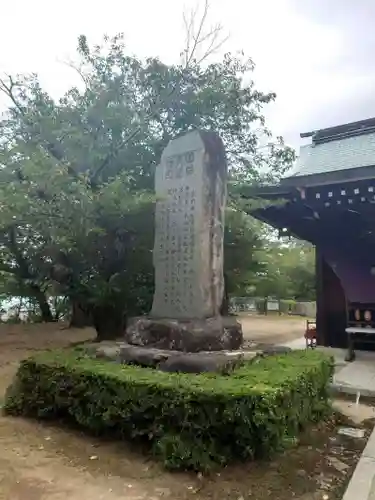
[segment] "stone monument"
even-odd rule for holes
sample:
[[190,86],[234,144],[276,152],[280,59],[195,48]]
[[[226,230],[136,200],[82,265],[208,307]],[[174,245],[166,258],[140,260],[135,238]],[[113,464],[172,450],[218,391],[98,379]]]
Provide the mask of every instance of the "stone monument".
[[227,166],[224,146],[219,136],[213,132],[192,131],[169,142],[163,153],[155,175],[155,188],[157,199],[155,214],[155,237],[153,255],[155,274],[155,290],[152,310],[148,317],[136,318],[130,322],[125,339],[131,344],[194,352],[205,350],[237,349],[242,343],[241,325],[232,318],[221,318],[220,311],[224,291],[223,262],[224,218],[227,193]]

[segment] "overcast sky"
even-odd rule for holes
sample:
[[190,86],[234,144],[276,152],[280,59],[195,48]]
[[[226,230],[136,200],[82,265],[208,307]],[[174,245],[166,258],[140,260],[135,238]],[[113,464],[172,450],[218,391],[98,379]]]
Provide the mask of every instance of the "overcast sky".
[[[212,23],[221,22],[230,36],[224,50],[243,49],[256,63],[255,79],[261,90],[274,90],[277,94],[277,102],[266,111],[270,127],[275,134],[281,134],[294,146],[298,145],[300,132],[375,116],[375,0],[211,0],[210,19]],[[84,32],[92,42],[99,41],[102,35],[124,32],[129,50],[140,56],[157,55],[167,62],[177,61],[183,45],[182,12],[190,6],[196,4],[196,0],[108,0],[100,2],[93,0],[66,0],[62,2],[43,0],[19,0],[14,3],[1,1],[0,14],[0,71],[15,72],[37,72],[50,92],[57,96],[74,83],[76,76],[62,61],[73,57],[78,35]]]

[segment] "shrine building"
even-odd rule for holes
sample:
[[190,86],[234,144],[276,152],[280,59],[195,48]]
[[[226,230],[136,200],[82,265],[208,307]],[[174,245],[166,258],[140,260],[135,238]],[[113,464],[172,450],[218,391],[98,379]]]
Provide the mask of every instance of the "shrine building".
[[[311,242],[316,248],[317,310],[316,326],[318,344],[333,347],[348,347],[348,336],[345,330],[352,324],[368,327],[370,334],[375,324],[375,118],[301,134],[302,138],[310,139],[311,143],[300,148],[300,154],[292,174],[282,180],[279,184],[256,189],[252,196],[244,192],[244,196],[270,201],[265,208],[257,209],[252,215],[277,229],[283,234],[292,236]],[[372,349],[367,343],[357,347]]]

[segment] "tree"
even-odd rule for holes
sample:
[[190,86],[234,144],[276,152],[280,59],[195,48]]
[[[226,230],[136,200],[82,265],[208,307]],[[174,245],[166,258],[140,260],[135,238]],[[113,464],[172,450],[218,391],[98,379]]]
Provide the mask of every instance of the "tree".
[[298,300],[308,300],[312,301],[316,300],[316,287],[315,264],[315,249],[311,244],[297,240],[292,243],[286,256],[286,260],[284,264],[285,268],[285,272],[291,284],[291,296]]
[[287,244],[273,241],[268,241],[265,245],[261,259],[264,265],[256,280],[256,293],[260,296],[272,296],[281,299],[310,300],[315,300],[315,255],[314,248],[309,244],[304,242],[293,240]]
[[21,234],[16,224],[9,222],[9,224],[5,225],[0,232],[0,271],[2,274],[2,282],[4,293],[8,295],[25,296],[35,300],[39,308],[41,319],[47,322],[53,321],[53,316],[47,298],[46,294],[49,284],[47,279],[40,272],[36,260],[36,254],[37,250],[33,240],[30,239],[29,231]]
[[247,295],[252,291],[257,274],[263,270],[264,266],[260,261],[263,242],[260,234],[259,223],[241,211],[235,208],[229,207],[226,216],[226,222],[224,240],[224,272],[226,276],[228,292],[238,296]]
[[[41,86],[36,75],[3,79],[0,83],[0,89],[10,100],[10,108],[1,123],[1,149],[0,194],[3,201],[0,224],[3,231],[14,230],[18,238],[8,257],[12,273],[16,276],[16,255],[21,248],[28,272],[32,272],[32,278],[22,275],[22,279],[53,286],[58,293],[66,296],[92,317],[100,339],[118,335],[123,330],[127,317],[147,310],[152,296],[153,274],[151,254],[153,239],[153,172],[163,149],[170,139],[193,128],[213,129],[223,138],[229,158],[231,181],[254,181],[263,177],[256,167],[267,165],[272,167],[272,175],[277,176],[287,167],[293,153],[278,140],[265,152],[258,149],[259,127],[267,134],[261,108],[274,99],[275,94],[259,92],[250,79],[243,80],[254,68],[252,61],[226,54],[221,62],[204,64],[193,56],[188,58],[188,63],[168,66],[154,58],[143,61],[127,54],[120,34],[112,38],[105,37],[102,46],[90,47],[84,35],[79,38],[78,51],[80,63],[76,68],[82,80],[82,87],[73,87],[58,101],[53,100]],[[249,228],[243,238],[250,253],[254,250]],[[233,218],[227,231],[233,234]]]

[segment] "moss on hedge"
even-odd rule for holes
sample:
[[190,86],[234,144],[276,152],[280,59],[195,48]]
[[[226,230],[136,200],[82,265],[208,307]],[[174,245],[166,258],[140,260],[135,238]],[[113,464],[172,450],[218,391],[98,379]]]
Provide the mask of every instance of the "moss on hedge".
[[8,414],[47,418],[67,418],[99,434],[110,433],[121,438],[142,439],[150,443],[152,451],[170,468],[192,468],[196,470],[206,470],[217,464],[225,464],[231,461],[266,456],[283,446],[284,442],[297,434],[302,426],[323,417],[328,408],[327,385],[333,373],[333,361],[318,351],[300,351],[261,359],[257,362],[247,363],[230,376],[207,374],[196,375],[169,373],[135,366],[121,365],[102,360],[93,359],[73,350],[44,352],[22,362],[13,383],[8,390],[4,409]]

